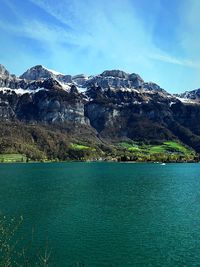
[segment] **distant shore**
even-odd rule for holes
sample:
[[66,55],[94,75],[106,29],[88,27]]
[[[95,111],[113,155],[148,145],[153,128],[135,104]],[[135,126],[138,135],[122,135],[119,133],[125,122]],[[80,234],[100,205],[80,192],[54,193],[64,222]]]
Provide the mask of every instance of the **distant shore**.
[[47,163],[45,164],[54,163],[131,163],[146,163],[157,164],[161,164],[182,163],[200,163],[200,161],[199,160],[195,161],[183,161],[185,160],[179,161],[156,161],[158,162],[152,161],[128,161],[110,160],[72,160],[60,161],[54,160],[36,161],[31,161],[31,160],[27,162],[19,161],[10,161],[0,162],[0,164],[30,164]]

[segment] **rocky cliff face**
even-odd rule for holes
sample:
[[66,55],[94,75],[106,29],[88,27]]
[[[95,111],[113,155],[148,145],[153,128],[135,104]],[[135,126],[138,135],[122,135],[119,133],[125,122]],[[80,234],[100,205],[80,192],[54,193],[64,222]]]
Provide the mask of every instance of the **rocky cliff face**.
[[119,70],[104,71],[102,74],[94,76],[78,75],[74,76],[61,74],[38,65],[28,70],[19,77],[12,75],[0,64],[0,118],[3,120],[17,120],[38,123],[62,124],[71,123],[77,129],[78,125],[82,125],[96,131],[97,135],[107,140],[122,139],[128,138],[134,140],[165,140],[177,138],[196,148],[197,144],[200,140],[200,106],[196,105],[182,103],[184,98],[199,100],[199,89],[186,94],[175,96],[168,93],[157,84],[150,82],[145,82],[139,75],[134,73],[130,74]]

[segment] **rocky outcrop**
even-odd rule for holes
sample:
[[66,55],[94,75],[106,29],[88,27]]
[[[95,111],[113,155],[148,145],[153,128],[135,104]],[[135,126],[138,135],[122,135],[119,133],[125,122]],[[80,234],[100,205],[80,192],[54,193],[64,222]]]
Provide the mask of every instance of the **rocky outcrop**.
[[9,104],[9,102],[7,101],[2,101],[0,98],[0,119],[6,120],[13,119],[15,117],[15,113]]
[[1,64],[0,65],[0,76],[2,76],[9,77],[10,75],[10,74],[6,68]]
[[33,82],[33,80],[50,79],[48,78],[56,79],[61,82],[66,83],[72,83],[72,76],[70,75],[65,75],[60,73],[53,70],[50,70],[41,65],[37,65],[29,69],[20,76],[21,79],[32,80]]
[[101,74],[90,78],[90,79],[86,81],[85,86],[88,87],[95,86],[99,86],[104,89],[109,88],[121,89],[122,88],[136,88],[140,87],[143,83],[144,82],[140,76],[136,74],[129,74],[119,70],[113,70],[109,71],[105,71]]
[[78,74],[80,75],[76,75],[72,77],[72,79],[73,83],[74,83],[78,86],[82,87],[86,87],[86,82],[87,82],[89,78],[88,76],[83,74]]
[[55,75],[49,71],[41,65],[37,65],[29,69],[19,77],[22,79],[31,80],[35,80],[49,78],[51,78]]

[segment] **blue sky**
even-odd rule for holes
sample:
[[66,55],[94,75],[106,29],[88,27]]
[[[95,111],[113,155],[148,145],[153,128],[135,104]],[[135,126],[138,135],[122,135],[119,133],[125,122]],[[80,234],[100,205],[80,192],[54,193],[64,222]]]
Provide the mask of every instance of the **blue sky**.
[[134,72],[140,74],[145,81],[153,81],[170,92],[180,92],[200,88],[200,29],[198,17],[200,10],[200,0],[116,0],[112,1],[102,0],[62,0],[58,1],[52,0],[0,0],[0,31],[1,37],[0,48],[0,63],[6,66],[8,70],[19,75],[32,66],[40,64],[63,73],[75,75],[81,73],[98,74],[107,69],[120,69],[131,73]]

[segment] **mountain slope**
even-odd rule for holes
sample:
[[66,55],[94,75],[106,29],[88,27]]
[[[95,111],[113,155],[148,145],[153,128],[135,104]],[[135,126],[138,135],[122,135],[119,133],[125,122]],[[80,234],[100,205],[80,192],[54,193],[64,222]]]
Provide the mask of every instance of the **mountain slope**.
[[[66,147],[70,147],[70,142],[74,143],[81,142],[86,144],[90,144],[89,147],[95,146],[99,154],[103,153],[112,154],[112,146],[122,141],[141,141],[145,143],[161,143],[167,140],[179,140],[189,146],[200,152],[200,123],[199,119],[200,107],[198,104],[194,105],[188,101],[186,105],[181,99],[185,99],[185,95],[172,95],[167,92],[158,85],[151,82],[145,82],[139,75],[134,73],[130,74],[119,70],[115,70],[105,71],[97,76],[78,75],[74,76],[57,73],[40,65],[31,68],[19,77],[12,75],[0,64],[0,117],[2,125],[12,131],[12,124],[19,122],[24,130],[25,135],[29,136],[29,130],[30,125],[35,125],[43,130],[37,136],[37,145],[42,136],[42,132],[48,131],[43,139],[43,144],[49,140],[49,134],[60,140],[65,139],[64,143]],[[43,146],[39,146],[39,150],[47,157],[54,152],[52,148],[45,152]],[[2,130],[1,143],[6,139],[6,132]],[[60,149],[53,156],[60,159]],[[59,130],[59,138],[52,133]],[[90,152],[86,148],[85,154]],[[51,134],[49,131],[49,127],[51,127]],[[79,150],[75,153],[82,153]],[[66,127],[71,129],[66,131]],[[91,153],[95,157],[96,153]],[[70,131],[74,133],[71,136]],[[57,147],[54,143],[53,147]]]

